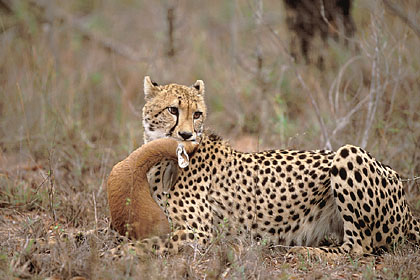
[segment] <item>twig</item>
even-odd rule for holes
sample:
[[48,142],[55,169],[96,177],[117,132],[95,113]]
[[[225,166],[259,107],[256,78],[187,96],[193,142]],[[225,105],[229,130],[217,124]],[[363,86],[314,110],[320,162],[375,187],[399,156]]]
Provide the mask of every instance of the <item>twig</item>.
[[171,57],[175,56],[174,35],[174,28],[175,12],[175,8],[172,6],[170,6],[167,10],[167,14],[168,32],[168,49],[167,54],[170,58]]
[[98,227],[98,223],[97,208],[96,200],[94,192],[92,192],[92,195],[94,204],[94,208],[95,222],[95,229],[97,233]]
[[52,213],[54,222],[56,221],[56,216],[54,208],[54,189],[53,174],[53,170],[51,166],[51,155],[52,153],[50,151],[49,162],[49,169],[48,173],[49,185],[48,195],[49,194],[50,207],[51,213]]
[[48,190],[50,205],[50,209],[52,213],[54,222],[56,222],[56,215],[54,207],[54,188],[55,190],[54,183],[54,175],[52,165],[52,159],[54,151],[55,143],[56,131],[57,127],[57,123],[56,121],[54,129],[53,140],[51,144],[51,147],[48,152],[49,152],[48,162],[49,166],[48,174],[49,184],[49,190]]
[[306,91],[310,98],[316,114],[318,121],[320,125],[323,136],[325,143],[325,147],[330,150],[332,150],[332,146],[329,137],[325,124],[321,116],[319,108],[317,103],[312,94],[312,92],[306,84],[303,79],[298,70],[294,64],[295,63],[295,59],[291,56],[282,40],[276,32],[267,24],[265,24],[265,25],[274,36],[277,40],[280,46],[286,55],[286,57],[294,67],[293,68],[296,75],[304,90]]
[[325,143],[325,147],[330,150],[332,150],[332,147],[326,127],[321,115],[320,112],[318,105],[313,96],[311,91],[304,81],[297,69],[295,67],[295,72],[298,79],[304,89],[308,94],[311,100],[311,102],[314,108],[318,121],[320,124],[321,129]]
[[26,135],[26,139],[30,153],[31,154],[33,154],[32,151],[30,139],[29,127],[28,126],[26,113],[24,104],[21,90],[20,85],[17,81],[16,85],[18,90],[19,99],[21,107],[23,113],[25,128]]
[[342,129],[347,125],[350,120],[351,116],[359,110],[362,106],[368,100],[370,96],[368,95],[366,95],[363,99],[348,112],[344,117],[337,119],[337,123],[336,128],[332,131],[333,136],[337,134],[336,133]]
[[416,23],[414,19],[408,16],[398,4],[394,3],[390,0],[383,0],[384,3],[386,7],[396,15],[413,30],[415,34],[419,37],[420,37],[420,26]]
[[[340,84],[345,70],[354,62],[362,58],[361,56],[355,56],[351,58],[341,67],[337,77],[334,80],[328,94],[330,105],[333,109],[334,113],[338,112],[339,108],[338,108],[340,89]],[[333,98],[333,91],[335,87],[335,98]]]
[[[350,37],[346,36],[346,34],[342,32],[328,20],[325,14],[325,8],[324,1],[322,0],[320,2],[320,14],[322,19],[327,25],[330,29],[331,31],[337,34],[347,40],[350,41],[355,40]],[[338,14],[337,17],[339,16]]]
[[10,8],[10,3],[6,0],[0,0],[0,9],[4,9],[7,13],[11,13],[12,11],[11,6]]
[[[52,3],[41,0],[27,0],[32,4],[37,6],[43,10],[48,10],[49,14],[52,18],[52,20],[44,15],[44,19],[48,21],[57,21],[62,22],[69,25],[75,29],[79,32],[86,38],[99,44],[103,48],[108,51],[115,53],[121,56],[133,61],[144,61],[147,59],[141,56],[140,53],[135,50],[129,46],[122,43],[114,40],[108,37],[103,36],[93,32],[81,21],[69,15],[63,10],[52,5]],[[9,0],[2,0],[7,2]],[[12,7],[14,5],[8,4]]]
[[415,176],[411,178],[402,178],[398,179],[397,177],[386,177],[386,179],[391,180],[396,180],[402,182],[413,182],[419,180],[420,180],[420,176]]
[[378,106],[379,100],[383,93],[383,90],[380,84],[379,59],[380,52],[379,47],[379,36],[377,28],[380,28],[380,25],[372,21],[373,34],[375,45],[373,56],[372,66],[371,73],[371,81],[369,93],[370,98],[369,102],[368,109],[364,131],[360,146],[363,148],[366,148],[368,141],[369,137],[369,133],[372,125],[375,118],[376,112]]

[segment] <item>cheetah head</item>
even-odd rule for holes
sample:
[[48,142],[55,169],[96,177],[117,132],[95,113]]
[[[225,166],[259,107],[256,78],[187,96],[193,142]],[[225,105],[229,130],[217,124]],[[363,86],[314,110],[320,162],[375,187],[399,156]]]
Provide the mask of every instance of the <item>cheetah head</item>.
[[203,81],[198,80],[191,86],[187,86],[175,84],[159,85],[151,80],[149,76],[144,77],[144,92],[146,102],[143,109],[144,142],[146,143],[153,140],[166,137],[174,138],[181,141],[199,141],[203,128],[203,123],[206,117],[206,106],[204,100],[205,87]]

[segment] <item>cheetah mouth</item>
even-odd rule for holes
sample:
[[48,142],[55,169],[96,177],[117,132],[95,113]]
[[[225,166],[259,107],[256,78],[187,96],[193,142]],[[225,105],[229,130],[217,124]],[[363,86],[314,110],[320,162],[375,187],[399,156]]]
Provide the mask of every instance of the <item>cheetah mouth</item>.
[[190,142],[194,144],[199,144],[199,140],[198,142],[196,138],[192,139],[184,140],[186,139],[181,138],[168,135],[167,138],[170,138],[175,140],[179,142]]

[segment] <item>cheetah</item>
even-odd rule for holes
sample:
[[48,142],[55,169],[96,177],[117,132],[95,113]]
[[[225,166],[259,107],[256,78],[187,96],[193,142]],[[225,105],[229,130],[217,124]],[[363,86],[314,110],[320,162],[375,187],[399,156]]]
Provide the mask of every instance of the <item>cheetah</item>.
[[[360,147],[345,145],[336,151],[320,150],[307,151],[297,150],[270,150],[252,153],[238,152],[218,136],[203,129],[207,111],[204,99],[205,87],[201,80],[189,86],[175,84],[159,85],[146,76],[144,82],[145,105],[143,109],[144,143],[163,138],[168,138],[199,143],[191,157],[187,168],[181,169],[171,160],[163,160],[150,169],[148,176],[151,195],[168,218],[171,228],[171,233],[138,241],[135,248],[138,253],[151,252],[158,254],[176,253],[189,243],[194,242],[197,246],[206,247],[220,232],[220,225],[224,225],[228,235],[249,236],[256,240],[263,240],[274,245],[296,246],[291,251],[320,255],[375,254],[405,240],[420,241],[419,220],[413,216],[407,204],[400,177],[394,170],[378,161]],[[322,247],[321,243],[327,235],[333,235],[340,241],[338,246]]]

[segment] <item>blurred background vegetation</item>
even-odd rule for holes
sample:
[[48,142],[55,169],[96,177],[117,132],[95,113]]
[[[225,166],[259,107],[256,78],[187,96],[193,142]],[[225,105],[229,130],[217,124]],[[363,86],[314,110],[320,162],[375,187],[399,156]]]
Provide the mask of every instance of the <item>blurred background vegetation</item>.
[[[397,1],[351,0],[352,26],[349,31],[344,23],[332,17],[326,4],[318,13],[324,35],[314,26],[307,53],[302,53],[299,34],[292,24],[306,18],[297,14],[290,3],[299,1],[224,1],[220,0],[206,1],[79,0],[69,1],[1,0],[0,5],[0,205],[2,228],[0,235],[5,236],[15,224],[15,234],[43,235],[33,227],[41,222],[43,228],[90,228],[108,225],[108,214],[104,184],[111,167],[142,143],[141,109],[144,103],[142,89],[143,76],[149,75],[160,84],[170,83],[191,84],[198,79],[204,80],[209,111],[207,126],[241,150],[260,150],[268,148],[335,149],[347,143],[361,145],[383,162],[390,165],[404,177],[420,176],[420,19],[420,2],[416,0]],[[420,208],[419,182],[410,181],[405,184],[410,202],[416,210]],[[3,240],[2,249],[7,259],[18,246]],[[324,4],[332,1],[313,1]]]

